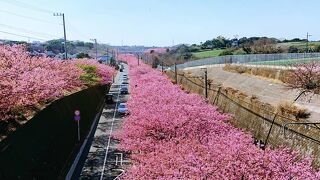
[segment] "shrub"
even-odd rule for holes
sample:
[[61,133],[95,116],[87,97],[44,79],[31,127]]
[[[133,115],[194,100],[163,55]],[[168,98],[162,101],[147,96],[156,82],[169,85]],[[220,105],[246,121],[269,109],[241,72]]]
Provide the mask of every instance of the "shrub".
[[253,95],[250,97],[250,101],[255,101],[259,100],[259,97],[255,95]]
[[314,52],[320,52],[320,45],[316,45],[315,48]]
[[310,113],[307,109],[303,108],[300,108],[293,104],[288,102],[283,102],[285,103],[280,103],[278,106],[278,110],[283,114],[289,114],[295,116],[297,120],[298,119],[303,118],[303,119],[308,118],[309,118],[311,114]]
[[238,66],[237,65],[236,70],[239,74],[245,73],[247,69],[247,67],[243,66]]
[[237,65],[226,64],[223,68],[223,70],[237,73],[242,74],[251,69],[248,68],[248,67],[240,65],[241,66]]
[[81,59],[85,58],[89,59],[92,58],[88,55],[90,54],[84,53],[80,53],[76,55],[76,58]]
[[303,91],[305,91],[317,94],[320,93],[320,63],[316,61],[312,61],[312,62],[304,64],[298,64],[293,66],[293,70],[290,74],[290,76],[287,81],[287,85],[289,88],[296,89],[300,89]]
[[299,51],[299,49],[298,48],[294,46],[290,46],[288,49],[288,53],[298,53]]
[[85,73],[84,72],[81,76],[80,74],[80,80],[82,80],[84,84],[89,86],[93,86],[97,84],[101,81],[101,78],[99,78],[96,71],[97,71],[97,67],[90,65],[88,65],[78,64],[78,68],[79,66]]
[[235,55],[244,55],[248,53],[241,48],[236,50],[232,53]]
[[218,55],[220,56],[233,55],[233,50],[229,49],[227,49],[223,51]]

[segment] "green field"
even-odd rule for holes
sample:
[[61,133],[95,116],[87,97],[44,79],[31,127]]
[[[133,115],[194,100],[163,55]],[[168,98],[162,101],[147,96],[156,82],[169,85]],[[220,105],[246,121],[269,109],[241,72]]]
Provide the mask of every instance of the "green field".
[[215,50],[205,51],[194,53],[192,54],[198,59],[213,57],[219,56],[219,54],[224,50],[220,49],[213,49]]
[[[277,46],[282,47],[287,47],[294,46],[298,48],[305,48],[306,46],[306,42],[289,42],[285,43],[278,43]],[[309,46],[315,46],[320,45],[320,42],[309,42]]]
[[291,65],[296,64],[308,63],[312,61],[320,61],[320,59],[310,58],[306,58],[308,59],[288,59],[284,60],[268,61],[261,61],[248,63],[248,64],[261,65],[266,65],[283,66],[287,66]]

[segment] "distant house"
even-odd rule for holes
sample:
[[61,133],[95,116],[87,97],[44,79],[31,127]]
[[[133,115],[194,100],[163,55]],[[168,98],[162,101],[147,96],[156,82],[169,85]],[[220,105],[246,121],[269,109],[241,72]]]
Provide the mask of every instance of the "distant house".
[[102,56],[99,56],[98,59],[99,62],[109,64],[111,60],[112,56],[106,55]]
[[36,42],[29,44],[28,47],[28,51],[32,52],[45,53],[45,49],[43,44]]
[[[56,57],[54,58],[59,59],[64,59],[65,55],[64,53],[60,53],[54,56]],[[68,59],[76,58],[76,55],[67,54]]]
[[231,46],[234,47],[239,47],[239,41],[238,40],[234,40],[234,42],[233,40]]
[[35,51],[31,52],[29,52],[27,53],[31,56],[44,57],[47,55],[44,53],[39,52]]
[[46,54],[48,57],[54,58],[56,55],[56,54],[52,52],[54,51],[47,51]]

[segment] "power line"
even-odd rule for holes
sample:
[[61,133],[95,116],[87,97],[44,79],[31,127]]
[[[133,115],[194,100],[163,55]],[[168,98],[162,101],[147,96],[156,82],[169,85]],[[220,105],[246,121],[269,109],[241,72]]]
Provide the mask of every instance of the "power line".
[[22,15],[8,11],[0,9],[0,12],[2,12],[16,16],[21,17],[26,19],[30,19],[36,21],[38,21],[44,23],[59,25],[63,25],[60,23],[56,23],[48,21],[41,19],[28,16]]
[[44,13],[49,13],[51,14],[55,12],[48,10],[34,6],[35,5],[28,4],[20,1],[14,0],[0,0],[2,1],[6,3],[7,3],[17,6],[27,9]]
[[34,34],[37,35],[45,36],[53,38],[59,38],[61,37],[54,36],[50,34],[43,33],[37,32],[22,28],[18,27],[16,27],[8,25],[2,24],[0,22],[0,26],[1,26],[5,28],[16,30],[21,31],[28,33]]
[[0,33],[8,34],[11,35],[15,36],[22,37],[30,39],[40,40],[43,41],[47,41],[47,40],[40,38],[29,36],[17,34],[4,31],[1,31],[0,29]]
[[88,39],[89,41],[90,37],[81,32],[76,29],[78,28],[76,28],[69,22],[68,21],[68,26],[71,28],[72,32],[76,33],[76,35],[77,33],[79,37],[83,37],[84,39]]

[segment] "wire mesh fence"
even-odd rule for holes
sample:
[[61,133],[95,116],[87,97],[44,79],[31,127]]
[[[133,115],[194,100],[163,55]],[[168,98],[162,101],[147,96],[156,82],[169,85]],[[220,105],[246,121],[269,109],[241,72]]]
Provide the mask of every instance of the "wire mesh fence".
[[[237,109],[235,115],[246,114],[250,114],[252,121],[259,121],[263,124],[268,124],[272,123],[272,119],[276,114],[276,119],[275,123],[276,129],[281,129],[278,131],[286,130],[291,132],[292,136],[298,136],[303,139],[309,140],[318,145],[320,145],[320,140],[314,133],[319,134],[319,130],[316,126],[310,125],[306,125],[301,128],[289,128],[282,126],[289,122],[295,122],[298,120],[285,116],[286,115],[277,114],[275,109],[269,107],[264,105],[252,103],[245,99],[232,97],[234,95],[228,94],[225,89],[220,86],[215,86],[209,85],[208,88],[209,96],[207,100],[214,105],[218,106],[222,110],[230,113],[231,109]],[[199,77],[188,77],[180,73],[176,73],[172,70],[168,70],[167,75],[171,78],[177,83],[194,90],[194,92],[198,93],[204,96],[205,88],[204,80]],[[228,109],[225,104],[230,104]],[[313,128],[313,133],[309,130]],[[284,140],[288,138],[283,137]],[[245,120],[249,121],[250,118]],[[252,123],[258,123],[254,122]]]
[[296,64],[301,63],[306,63],[312,61],[320,61],[320,53],[284,53],[280,54],[259,54],[241,55],[237,55],[221,56],[203,59],[193,61],[185,62],[187,63],[177,65],[178,69],[190,67],[209,65],[233,64],[242,64],[255,65],[278,66],[284,66]]
[[[286,126],[286,124],[295,123],[300,120],[286,114],[281,114],[277,113],[277,108],[267,103],[263,103],[258,98],[255,103],[251,96],[247,96],[246,98],[240,97],[241,92],[238,94],[233,94],[228,91],[227,88],[220,85],[209,83],[206,87],[205,82],[204,77],[200,76],[198,77],[183,73],[178,70],[185,67],[189,67],[207,65],[223,65],[227,63],[249,64],[250,63],[265,62],[279,61],[284,58],[288,60],[297,59],[301,62],[309,60],[316,60],[320,59],[320,53],[310,53],[306,54],[297,54],[255,55],[247,55],[246,59],[242,56],[232,56],[231,60],[227,61],[229,56],[206,59],[172,66],[161,61],[157,69],[164,72],[175,84],[182,86],[183,89],[189,92],[196,93],[205,97],[205,89],[207,86],[207,91],[208,95],[206,99],[209,103],[219,107],[219,111],[230,113],[232,113],[235,119],[232,123],[237,127],[247,131],[251,131],[254,139],[263,141],[267,139],[269,132],[271,132],[269,140],[274,147],[281,147],[286,146],[301,152],[302,154],[314,157],[313,165],[320,168],[320,155],[318,152],[320,145],[320,139],[319,137],[320,129],[317,125],[320,123],[311,123],[299,122],[298,126],[290,127]],[[217,61],[218,58],[218,62],[211,62],[214,60]]]

